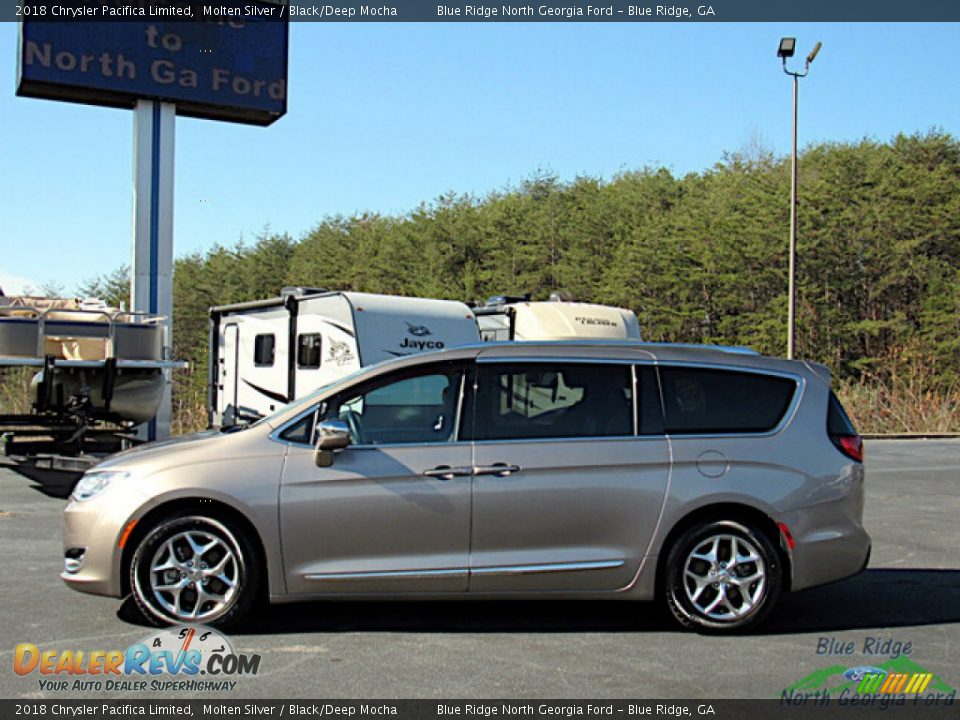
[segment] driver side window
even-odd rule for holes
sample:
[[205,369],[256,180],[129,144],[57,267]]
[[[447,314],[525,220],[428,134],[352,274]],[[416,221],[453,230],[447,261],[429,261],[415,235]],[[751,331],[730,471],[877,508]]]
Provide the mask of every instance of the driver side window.
[[324,416],[324,420],[340,420],[346,423],[350,431],[352,445],[369,445],[452,442],[456,439],[459,403],[463,373],[458,368],[439,371],[415,375],[396,376],[356,392],[349,391],[331,401]]

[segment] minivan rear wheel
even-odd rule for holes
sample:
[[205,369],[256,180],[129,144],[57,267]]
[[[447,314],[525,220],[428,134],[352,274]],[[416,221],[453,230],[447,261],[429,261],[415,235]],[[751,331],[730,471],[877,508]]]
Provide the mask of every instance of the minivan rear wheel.
[[195,515],[169,517],[162,520],[142,539],[133,556],[130,569],[132,593],[142,613],[152,622],[163,624],[201,624],[213,627],[224,628],[237,622],[253,606],[259,575],[255,553],[249,541],[240,529],[228,529],[219,519]]
[[673,544],[668,556],[664,586],[665,600],[670,611],[677,621],[685,627],[711,632],[734,632],[759,624],[767,617],[779,598],[782,584],[782,569],[777,551],[764,532],[746,523],[723,520],[700,523],[687,531]]

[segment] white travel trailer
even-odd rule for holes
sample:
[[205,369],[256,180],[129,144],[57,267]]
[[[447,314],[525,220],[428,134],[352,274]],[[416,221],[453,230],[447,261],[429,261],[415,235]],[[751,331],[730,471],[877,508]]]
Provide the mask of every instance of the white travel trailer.
[[210,315],[210,363],[208,408],[211,425],[227,425],[254,420],[364,366],[397,357],[479,341],[479,334],[474,313],[466,304],[453,301],[298,288],[284,288],[280,297],[211,308]]
[[474,309],[482,341],[574,340],[578,339],[633,340],[640,341],[641,337],[639,324],[635,314],[630,310],[603,305],[565,301],[555,294],[547,302],[530,301],[529,296],[496,296],[489,299],[486,306]]
[[528,297],[495,296],[484,307],[472,309],[462,302],[297,287],[283,289],[280,297],[216,307],[210,309],[210,364],[208,410],[211,426],[232,425],[257,419],[361,367],[392,358],[481,341],[514,341],[592,339],[641,340],[637,317],[629,310],[594,304],[566,302],[554,296],[547,302],[531,302]]

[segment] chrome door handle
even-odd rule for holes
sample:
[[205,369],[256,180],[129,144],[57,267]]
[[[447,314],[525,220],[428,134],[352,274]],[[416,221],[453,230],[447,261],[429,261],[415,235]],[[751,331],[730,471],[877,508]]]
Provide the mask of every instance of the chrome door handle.
[[432,469],[423,471],[422,475],[443,480],[451,480],[455,477],[462,476],[468,476],[472,474],[472,468],[464,467],[453,467],[446,465],[441,465]]
[[493,465],[485,466],[478,466],[473,468],[473,474],[477,476],[482,475],[493,475],[499,477],[506,477],[521,470],[521,466],[504,463],[494,463]]

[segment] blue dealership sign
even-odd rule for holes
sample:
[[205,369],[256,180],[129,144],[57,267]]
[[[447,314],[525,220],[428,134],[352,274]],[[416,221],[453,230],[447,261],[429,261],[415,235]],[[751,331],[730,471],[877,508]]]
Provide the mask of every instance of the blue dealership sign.
[[180,115],[261,125],[268,125],[286,113],[287,103],[288,22],[271,18],[255,8],[276,9],[276,3],[245,0],[242,4],[220,1],[216,7],[222,14],[204,15],[198,6],[192,20],[125,19],[121,22],[25,19],[21,25],[17,95],[129,108],[139,99],[152,99],[175,103]]

